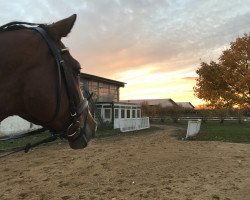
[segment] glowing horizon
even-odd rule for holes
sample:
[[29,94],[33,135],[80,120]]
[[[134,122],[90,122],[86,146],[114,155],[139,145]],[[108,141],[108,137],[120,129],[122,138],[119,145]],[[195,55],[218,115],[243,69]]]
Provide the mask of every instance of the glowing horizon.
[[170,98],[176,102],[190,102],[195,106],[204,103],[203,101],[195,97],[192,88],[195,84],[195,78],[193,71],[189,72],[189,70],[185,69],[178,71],[169,72],[163,73],[160,71],[160,67],[155,67],[145,66],[140,69],[130,70],[119,73],[113,75],[114,79],[118,80],[127,80],[124,88],[120,88],[120,100],[133,99],[161,99]]

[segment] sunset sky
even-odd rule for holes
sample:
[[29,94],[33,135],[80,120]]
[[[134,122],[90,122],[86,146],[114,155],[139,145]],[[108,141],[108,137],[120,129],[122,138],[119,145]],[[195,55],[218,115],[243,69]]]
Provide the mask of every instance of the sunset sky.
[[13,0],[0,0],[1,15],[0,20],[1,25],[14,20],[42,23],[51,23],[67,17],[75,13],[79,16],[69,37],[63,40],[70,49],[71,54],[80,62],[83,68],[82,72],[117,80],[127,83],[124,89],[121,89],[121,99],[164,98],[171,98],[175,101],[188,101],[196,105],[202,102],[193,96],[193,88],[195,84],[196,71],[201,61],[216,60],[223,50],[229,46],[230,42],[250,31],[250,0],[244,0],[128,0]]

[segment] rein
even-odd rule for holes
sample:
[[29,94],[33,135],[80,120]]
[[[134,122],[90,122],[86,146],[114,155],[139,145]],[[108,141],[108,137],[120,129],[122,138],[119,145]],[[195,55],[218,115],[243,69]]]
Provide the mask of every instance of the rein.
[[[0,31],[10,30],[15,28],[24,28],[31,29],[39,33],[44,40],[45,40],[56,63],[58,75],[57,94],[56,108],[53,117],[48,121],[44,123],[41,123],[44,128],[33,131],[14,137],[0,137],[0,141],[2,141],[19,138],[40,133],[46,130],[51,130],[48,125],[55,120],[58,115],[60,108],[61,104],[62,84],[62,75],[64,80],[69,101],[70,119],[66,125],[65,130],[58,132],[53,132],[51,136],[39,142],[32,144],[28,143],[26,146],[15,149],[7,155],[24,150],[26,154],[29,150],[29,149],[38,145],[56,140],[59,136],[67,139],[72,141],[77,139],[82,135],[86,146],[88,142],[86,138],[86,126],[88,113],[87,111],[84,120],[84,126],[80,128],[80,122],[77,120],[88,107],[88,101],[91,96],[84,100],[77,103],[77,98],[73,88],[73,82],[68,70],[62,57],[61,53],[68,50],[67,48],[59,49],[56,45],[47,31],[44,24],[38,24],[23,22],[11,22],[0,27]],[[22,25],[37,26],[35,27],[27,27]],[[0,158],[6,156],[6,155],[0,156]]]

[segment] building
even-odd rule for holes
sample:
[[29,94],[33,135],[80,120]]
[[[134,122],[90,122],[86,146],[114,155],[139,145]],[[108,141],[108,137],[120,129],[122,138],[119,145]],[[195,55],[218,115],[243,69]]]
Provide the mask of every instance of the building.
[[110,124],[115,129],[120,129],[121,132],[131,131],[145,129],[150,127],[149,117],[141,117],[141,105],[137,104],[130,103],[110,102],[97,102],[96,105],[98,111],[103,120],[106,124]]
[[189,102],[176,102],[176,104],[187,110],[193,110],[196,108]]
[[97,102],[96,105],[98,112],[101,116],[104,122],[114,122],[115,119],[130,119],[141,118],[141,105],[137,104],[128,103],[114,102]]
[[145,103],[149,105],[150,106],[155,106],[159,105],[163,107],[170,107],[179,106],[170,98],[166,99],[148,99],[132,100],[121,100],[121,102],[130,103],[141,104]]
[[119,102],[120,98],[120,93],[119,91],[120,87],[124,87],[126,83],[109,79],[97,76],[84,73],[81,73],[80,76],[81,87],[82,91],[88,92],[93,94],[92,98],[94,102]]
[[146,128],[149,128],[150,124],[149,123],[149,118],[145,117],[141,119],[141,105],[134,103],[126,103],[120,101],[120,88],[125,86],[126,83],[93,75],[87,74],[82,72],[80,75],[81,84],[81,88],[85,97],[87,97],[91,94],[93,94],[91,99],[89,101],[91,105],[94,116],[98,123],[102,126],[111,125],[114,129],[119,128],[123,132],[127,131],[138,130]]

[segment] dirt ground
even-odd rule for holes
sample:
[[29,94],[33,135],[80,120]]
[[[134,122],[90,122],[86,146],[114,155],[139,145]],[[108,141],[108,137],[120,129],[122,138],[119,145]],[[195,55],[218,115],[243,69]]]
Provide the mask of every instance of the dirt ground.
[[219,200],[250,200],[250,144],[241,144],[217,142],[183,141],[175,139],[171,134],[184,131],[174,127],[162,126],[162,130],[153,131],[149,133],[141,133],[133,135],[123,135],[94,139],[85,150],[70,150],[67,144],[59,144],[40,147],[26,154],[20,152],[1,159],[0,194],[0,200],[25,199],[29,200],[34,199],[87,199],[121,200],[154,199],[161,200],[165,199],[188,200],[199,199],[204,200],[208,199]]

